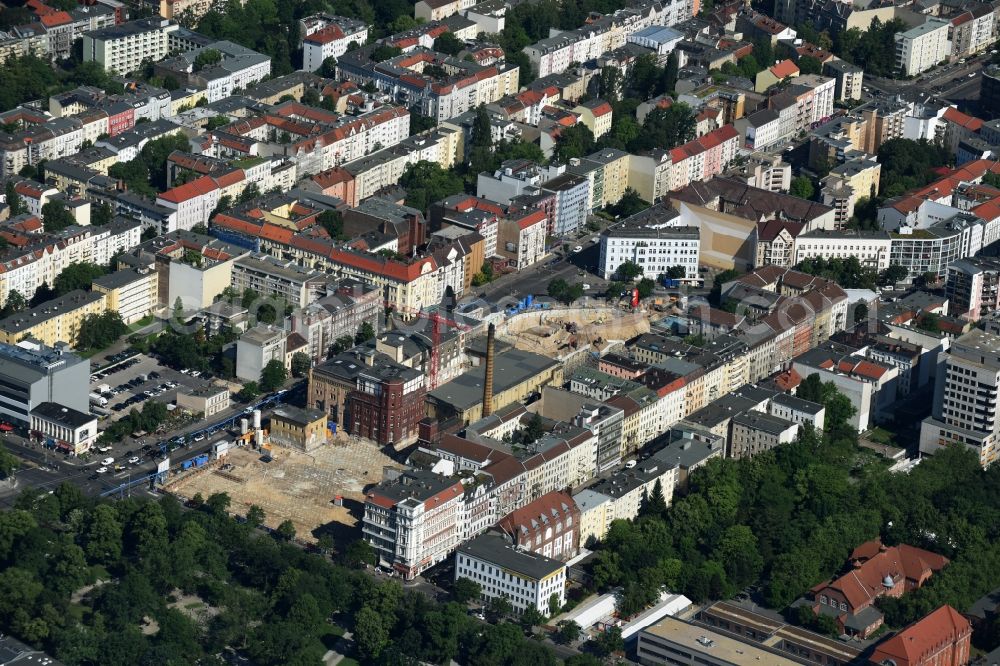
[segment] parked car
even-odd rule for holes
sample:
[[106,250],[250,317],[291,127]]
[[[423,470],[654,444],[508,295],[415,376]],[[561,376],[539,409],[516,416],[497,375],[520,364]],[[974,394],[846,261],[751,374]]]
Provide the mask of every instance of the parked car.
[[140,458],[137,456],[133,456],[129,458],[127,462],[130,464],[137,464],[140,462]]
[[106,466],[102,466],[98,468],[97,467],[96,472],[98,474],[103,474],[107,472],[109,470]]
[[112,457],[107,457],[102,460],[100,464],[104,466],[110,465],[114,463],[114,458]]

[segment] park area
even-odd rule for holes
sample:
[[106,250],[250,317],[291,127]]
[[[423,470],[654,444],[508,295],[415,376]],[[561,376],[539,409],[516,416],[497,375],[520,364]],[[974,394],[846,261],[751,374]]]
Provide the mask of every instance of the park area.
[[[224,459],[206,468],[182,473],[167,484],[165,490],[185,501],[199,496],[207,498],[216,493],[225,493],[231,498],[230,513],[244,517],[253,504],[265,511],[264,525],[273,530],[288,519],[294,525],[296,537],[306,542],[313,542],[326,533],[336,540],[358,538],[357,526],[363,515],[364,490],[381,480],[384,466],[399,466],[373,443],[355,439],[339,438],[331,443],[308,453],[290,449],[273,448],[270,462],[264,462],[259,452],[248,448],[232,449]],[[334,501],[338,496],[342,498],[341,506]]]

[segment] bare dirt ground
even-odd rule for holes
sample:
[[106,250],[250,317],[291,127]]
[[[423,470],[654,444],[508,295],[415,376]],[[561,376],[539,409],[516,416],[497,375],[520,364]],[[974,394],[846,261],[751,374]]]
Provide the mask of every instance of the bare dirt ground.
[[509,318],[500,332],[506,340],[523,350],[556,357],[590,345],[601,350],[609,341],[630,339],[641,334],[648,333],[650,329],[650,314],[642,312],[631,313],[608,307],[595,307],[536,311]]
[[[186,500],[200,493],[204,499],[215,493],[227,493],[231,499],[230,513],[245,516],[250,506],[255,504],[265,511],[265,525],[273,529],[286,520],[291,520],[295,527],[297,538],[315,542],[318,532],[328,531],[335,536],[354,532],[356,538],[360,535],[357,526],[361,518],[365,489],[381,480],[384,466],[399,467],[373,443],[345,438],[336,440],[309,453],[274,447],[270,463],[262,462],[257,451],[244,448],[233,449],[221,463],[232,467],[213,466],[178,477],[167,485],[166,490]],[[344,506],[336,506],[334,500],[337,495],[344,497]]]

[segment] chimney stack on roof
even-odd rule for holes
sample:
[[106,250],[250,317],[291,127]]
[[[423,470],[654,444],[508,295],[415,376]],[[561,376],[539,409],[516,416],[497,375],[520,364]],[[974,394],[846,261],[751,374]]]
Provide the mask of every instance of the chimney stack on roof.
[[482,416],[485,417],[492,414],[493,391],[494,364],[495,348],[495,325],[491,323],[488,328],[487,341],[483,399]]

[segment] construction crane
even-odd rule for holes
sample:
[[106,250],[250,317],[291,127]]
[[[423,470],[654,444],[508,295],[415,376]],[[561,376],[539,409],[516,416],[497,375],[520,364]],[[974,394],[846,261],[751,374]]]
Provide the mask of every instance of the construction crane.
[[437,387],[437,380],[440,369],[440,344],[443,327],[447,327],[466,332],[471,331],[471,326],[460,323],[449,317],[437,311],[429,312],[423,309],[404,308],[404,312],[417,318],[431,322],[431,333],[430,337],[431,345],[430,356],[429,391]]

